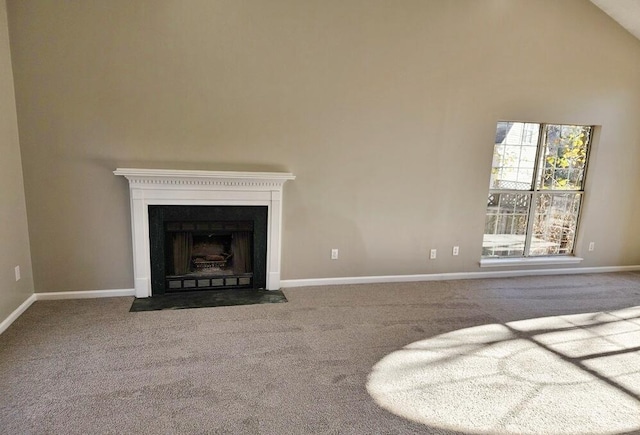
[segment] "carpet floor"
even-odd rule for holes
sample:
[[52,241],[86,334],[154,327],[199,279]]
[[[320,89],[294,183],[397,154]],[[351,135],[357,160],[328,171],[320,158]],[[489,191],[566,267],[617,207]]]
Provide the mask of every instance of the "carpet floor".
[[640,433],[640,273],[604,274],[295,288],[283,290],[289,303],[234,306],[185,310],[128,312],[134,298],[37,301],[0,336],[0,434],[534,434],[601,434]]

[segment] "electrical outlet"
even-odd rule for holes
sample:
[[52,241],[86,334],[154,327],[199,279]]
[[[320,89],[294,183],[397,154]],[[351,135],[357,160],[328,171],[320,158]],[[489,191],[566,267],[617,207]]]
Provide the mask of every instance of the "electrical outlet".
[[459,246],[454,246],[452,250],[452,255],[454,256],[458,256],[459,254]]
[[331,252],[331,259],[333,260],[337,260],[339,256],[339,252],[338,249],[332,249]]
[[595,242],[590,242],[588,247],[588,251],[594,251],[595,247]]
[[18,281],[21,279],[20,266],[15,266],[15,270],[14,268],[15,274],[15,280]]
[[437,255],[437,250],[435,249],[431,249],[430,252],[430,259],[436,259]]

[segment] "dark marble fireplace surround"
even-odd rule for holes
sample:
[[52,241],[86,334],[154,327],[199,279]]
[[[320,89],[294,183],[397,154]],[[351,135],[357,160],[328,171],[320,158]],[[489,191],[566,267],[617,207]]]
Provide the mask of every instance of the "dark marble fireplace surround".
[[[264,206],[212,206],[190,205],[149,205],[149,233],[151,264],[151,278],[152,296],[175,294],[198,291],[202,292],[233,289],[264,289],[266,284],[267,236],[267,222],[268,208]],[[178,251],[183,239],[188,239],[186,253],[174,254],[174,248]],[[178,267],[173,263],[178,261],[174,256],[182,257],[182,262]]]

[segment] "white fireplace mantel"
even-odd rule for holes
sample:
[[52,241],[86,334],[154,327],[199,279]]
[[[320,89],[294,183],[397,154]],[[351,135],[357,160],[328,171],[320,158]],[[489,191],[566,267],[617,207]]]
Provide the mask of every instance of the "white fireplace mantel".
[[295,178],[291,173],[267,172],[197,171],[155,169],[118,168],[113,174],[124,176],[129,181],[131,208],[135,295],[139,298],[151,296],[151,273],[149,235],[148,206],[155,205],[268,206],[267,234],[266,285],[267,290],[275,290],[280,288],[282,208],[282,191],[284,183]]

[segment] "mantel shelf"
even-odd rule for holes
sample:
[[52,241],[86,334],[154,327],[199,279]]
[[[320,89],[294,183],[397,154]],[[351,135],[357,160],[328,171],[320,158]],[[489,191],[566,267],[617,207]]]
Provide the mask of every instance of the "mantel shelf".
[[121,175],[128,179],[130,183],[148,184],[199,185],[228,185],[264,187],[281,186],[287,181],[296,179],[294,175],[290,173],[278,172],[247,172],[225,171],[181,170],[159,169],[119,168],[114,171],[114,175]]

